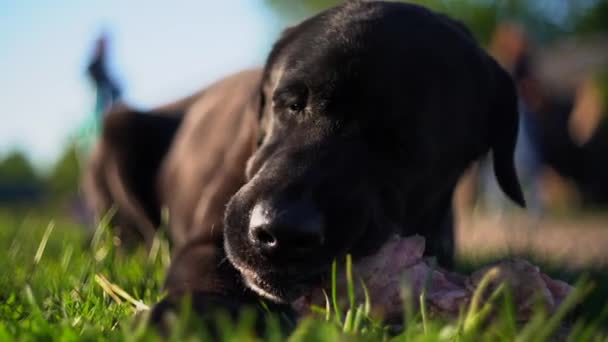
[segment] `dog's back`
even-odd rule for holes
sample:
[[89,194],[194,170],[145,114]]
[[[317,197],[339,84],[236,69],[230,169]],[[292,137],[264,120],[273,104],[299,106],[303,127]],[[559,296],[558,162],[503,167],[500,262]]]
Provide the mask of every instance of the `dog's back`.
[[124,106],[115,107],[106,114],[103,125],[103,132],[90,157],[84,177],[83,187],[88,204],[99,218],[106,214],[111,215],[111,223],[120,239],[128,243],[142,240],[151,244],[156,229],[160,224],[163,203],[171,202],[170,211],[178,229],[172,229],[172,239],[177,243],[185,240],[192,222],[197,213],[203,214],[205,222],[221,222],[223,207],[232,193],[243,184],[245,155],[230,151],[230,146],[252,146],[237,139],[249,139],[249,134],[254,134],[256,122],[255,113],[247,112],[246,107],[253,105],[261,71],[253,70],[239,73],[216,82],[207,88],[181,100],[145,112]]

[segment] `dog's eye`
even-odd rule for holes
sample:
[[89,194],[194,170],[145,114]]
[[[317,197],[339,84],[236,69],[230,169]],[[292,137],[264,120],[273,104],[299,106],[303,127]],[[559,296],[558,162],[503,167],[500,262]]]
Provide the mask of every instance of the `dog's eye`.
[[298,113],[302,111],[306,108],[308,99],[308,90],[306,86],[302,83],[294,83],[282,87],[278,89],[275,93],[273,97],[273,103],[277,108],[287,110],[291,113]]
[[293,112],[298,112],[304,109],[305,107],[305,103],[301,102],[294,102],[289,105],[289,110]]

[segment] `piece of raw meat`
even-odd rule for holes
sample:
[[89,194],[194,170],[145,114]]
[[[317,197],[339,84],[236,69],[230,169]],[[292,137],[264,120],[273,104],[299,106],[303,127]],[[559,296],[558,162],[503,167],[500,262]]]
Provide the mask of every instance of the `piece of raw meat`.
[[[459,275],[437,267],[431,267],[430,262],[423,257],[425,242],[423,237],[416,235],[405,238],[393,237],[375,254],[357,261],[352,267],[355,279],[357,302],[362,303],[364,298],[358,278],[365,282],[372,305],[372,316],[390,321],[401,319],[404,313],[403,289],[409,289],[413,304],[417,305],[421,293],[426,287],[426,304],[431,312],[448,317],[456,317],[462,306],[468,304],[480,281],[488,271],[494,268],[498,271],[497,277],[490,282],[487,290],[482,298],[486,298],[501,282],[506,282],[512,291],[518,320],[527,320],[536,305],[541,305],[551,312],[555,310],[572,289],[567,283],[553,279],[540,272],[539,268],[520,258],[507,259],[482,268],[469,276]],[[315,288],[293,303],[294,308],[301,313],[308,312],[311,304],[325,306],[324,288],[327,294],[332,293],[329,284]],[[338,282],[338,287],[341,306],[347,306],[347,300],[345,278],[341,277]],[[403,287],[404,279],[408,286]]]

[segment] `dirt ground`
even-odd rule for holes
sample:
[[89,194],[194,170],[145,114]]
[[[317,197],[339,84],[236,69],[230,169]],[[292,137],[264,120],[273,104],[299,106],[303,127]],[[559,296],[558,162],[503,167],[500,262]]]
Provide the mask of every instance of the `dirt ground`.
[[566,268],[599,267],[608,267],[608,215],[586,214],[580,214],[570,217],[547,217],[534,219],[523,213],[504,215],[472,212],[461,216],[458,220],[456,235],[458,255],[464,258],[478,259],[492,257],[499,255],[530,255],[539,260],[558,264]]

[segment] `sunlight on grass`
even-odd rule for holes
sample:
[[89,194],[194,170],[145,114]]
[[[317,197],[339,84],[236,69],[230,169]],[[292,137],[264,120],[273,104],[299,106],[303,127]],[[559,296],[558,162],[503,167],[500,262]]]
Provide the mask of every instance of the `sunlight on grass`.
[[[111,212],[103,218],[93,232],[58,218],[53,220],[32,214],[18,220],[10,214],[0,212],[0,266],[4,271],[0,281],[0,341],[23,340],[51,340],[70,341],[93,340],[146,341],[161,339],[146,322],[149,308],[163,297],[162,285],[166,268],[170,260],[169,245],[165,236],[160,232],[148,251],[141,248],[128,252],[119,249],[108,225]],[[364,283],[353,273],[353,260],[348,255],[344,263],[334,262],[331,267],[331,288],[325,294],[325,307],[312,307],[312,316],[301,319],[288,338],[280,327],[279,318],[268,316],[264,341],[337,341],[541,341],[553,339],[576,341],[586,340],[597,341],[607,340],[599,316],[592,320],[569,322],[568,315],[591,290],[591,282],[583,278],[577,284],[577,289],[565,300],[557,311],[550,315],[539,309],[528,322],[517,322],[509,289],[501,285],[485,296],[485,288],[496,276],[494,271],[488,272],[477,289],[469,305],[461,308],[461,312],[455,320],[437,316],[427,304],[425,291],[414,299],[406,278],[402,288],[405,317],[401,325],[388,326],[372,318],[373,302]],[[170,340],[206,340],[210,336],[186,302],[169,320],[171,328]],[[219,314],[216,320],[220,338],[227,341],[249,341],[257,339],[253,334],[256,316],[253,312],[244,312],[238,322],[233,322],[225,315]],[[346,296],[344,304],[339,300],[338,281],[343,275],[346,280]],[[602,314],[604,318],[608,315],[608,307]],[[356,293],[363,294],[360,303]]]

